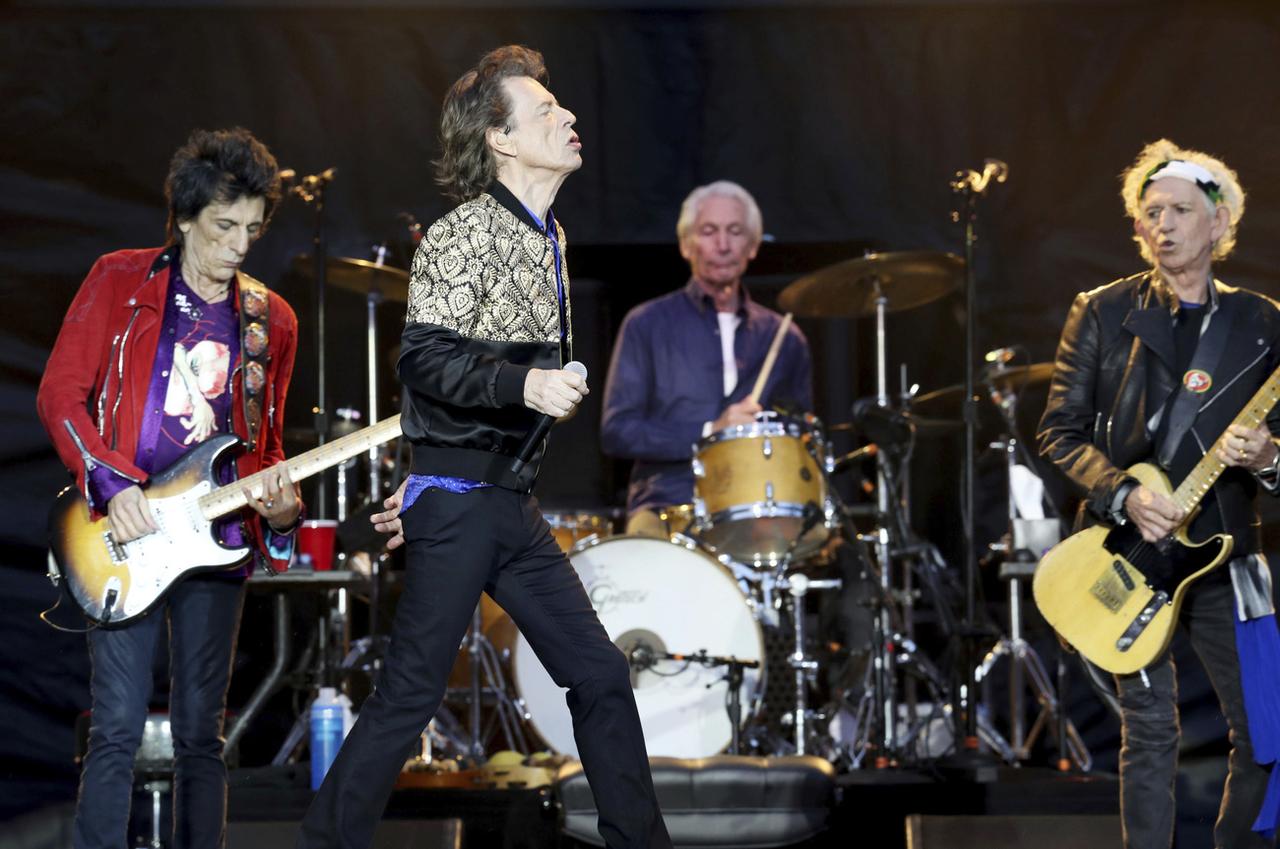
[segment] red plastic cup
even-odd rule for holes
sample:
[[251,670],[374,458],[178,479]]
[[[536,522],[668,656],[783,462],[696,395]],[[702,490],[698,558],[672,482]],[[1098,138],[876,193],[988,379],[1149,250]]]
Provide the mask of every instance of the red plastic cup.
[[302,522],[298,535],[299,559],[307,558],[315,571],[332,571],[335,550],[336,532],[338,524],[337,520],[307,520]]

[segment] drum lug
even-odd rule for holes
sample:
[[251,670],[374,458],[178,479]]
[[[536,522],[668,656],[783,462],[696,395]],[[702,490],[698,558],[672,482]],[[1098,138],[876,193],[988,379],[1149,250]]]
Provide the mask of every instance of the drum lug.
[[768,506],[772,507],[775,504],[774,489],[773,483],[770,481],[765,483],[765,500]]
[[705,467],[701,460],[696,457],[692,461],[692,470],[695,477],[700,479],[705,477]]
[[773,451],[771,438],[765,437],[762,444],[762,454],[767,459],[772,457]]

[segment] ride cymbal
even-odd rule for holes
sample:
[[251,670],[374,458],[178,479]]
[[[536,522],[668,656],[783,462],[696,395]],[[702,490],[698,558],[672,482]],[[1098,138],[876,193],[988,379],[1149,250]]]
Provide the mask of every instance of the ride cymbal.
[[[401,269],[364,260],[345,257],[329,257],[325,264],[326,285],[365,295],[372,291],[377,292],[385,299],[405,303],[408,298],[409,273]],[[314,269],[314,257],[308,253],[295,257],[293,264],[296,271],[305,276],[312,276]]]
[[778,302],[781,309],[799,316],[829,318],[870,316],[875,313],[877,299],[883,294],[889,312],[910,309],[943,297],[959,287],[964,277],[964,261],[954,254],[931,251],[906,251],[870,254],[831,265],[796,280],[783,290]]

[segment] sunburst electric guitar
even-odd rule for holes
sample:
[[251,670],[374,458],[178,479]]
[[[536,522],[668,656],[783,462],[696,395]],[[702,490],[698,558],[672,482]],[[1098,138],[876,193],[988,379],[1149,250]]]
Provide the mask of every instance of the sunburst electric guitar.
[[[214,471],[222,455],[241,443],[234,435],[218,434],[205,441],[163,471],[152,476],[144,492],[159,531],[122,544],[114,541],[106,518],[93,520],[83,495],[73,486],[60,493],[49,514],[50,549],[71,595],[87,617],[101,625],[121,626],[149,612],[175,583],[192,574],[228,568],[247,560],[251,547],[225,547],[214,537],[213,521],[248,505],[241,487],[259,497],[269,468],[227,485],[218,486]],[[290,477],[295,483],[401,435],[399,414],[306,452],[286,462]]]
[[[1201,542],[1192,542],[1186,531],[1203,498],[1226,467],[1216,454],[1227,434],[1226,430],[1175,490],[1158,466],[1144,463],[1131,467],[1127,472],[1150,489],[1173,500],[1187,516],[1171,536],[1155,544],[1145,542],[1132,522],[1117,527],[1095,526],[1072,535],[1048,551],[1041,560],[1033,580],[1033,596],[1042,614],[1057,632],[1088,660],[1108,671],[1121,674],[1136,672],[1152,663],[1168,648],[1186,591],[1192,583],[1228,559],[1234,542],[1228,534],[1216,534]],[[1280,369],[1276,370],[1232,423],[1251,428],[1259,428],[1280,398]]]

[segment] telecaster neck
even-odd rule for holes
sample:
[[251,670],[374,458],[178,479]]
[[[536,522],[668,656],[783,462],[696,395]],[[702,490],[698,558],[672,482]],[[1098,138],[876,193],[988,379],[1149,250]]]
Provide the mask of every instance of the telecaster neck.
[[[290,477],[294,482],[298,482],[401,435],[400,415],[395,415],[376,424],[314,448],[285,462]],[[210,521],[245,507],[248,502],[242,490],[247,488],[256,499],[264,490],[266,476],[275,472],[273,466],[219,488],[199,498],[199,507],[204,517]]]
[[[1189,515],[1208,492],[1226,467],[1217,454],[1229,434],[1225,430],[1173,493],[1173,501]],[[1276,369],[1231,423],[1253,429],[1260,427],[1272,409],[1280,399],[1280,368]]]

